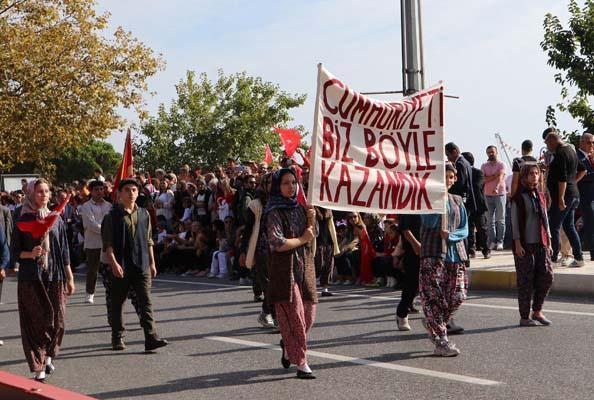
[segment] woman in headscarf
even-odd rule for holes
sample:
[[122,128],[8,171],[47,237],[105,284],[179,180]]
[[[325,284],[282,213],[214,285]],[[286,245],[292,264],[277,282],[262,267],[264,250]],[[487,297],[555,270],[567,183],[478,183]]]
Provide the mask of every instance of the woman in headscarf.
[[26,200],[14,231],[11,246],[12,257],[20,263],[18,278],[18,302],[23,349],[31,371],[35,374],[34,379],[43,382],[47,374],[52,373],[55,369],[52,359],[57,356],[64,334],[65,299],[74,293],[75,288],[70,263],[69,250],[65,225],[61,218],[58,219],[48,233],[39,239],[34,239],[30,233],[21,231],[18,227],[18,222],[32,221],[46,217],[49,213],[50,188],[48,182],[43,178],[28,182]]
[[[542,307],[545,299],[552,285],[553,279],[553,272],[551,260],[552,248],[551,250],[550,232],[546,210],[544,194],[538,190],[540,171],[537,165],[525,163],[520,170],[520,186],[512,198],[511,218],[512,226],[514,258],[517,275],[518,298],[520,317],[520,326],[535,326],[537,321],[543,325],[551,325],[551,321],[542,314]],[[530,317],[531,302],[533,311]]]
[[283,367],[288,368],[292,364],[297,365],[297,377],[301,379],[311,379],[315,378],[307,362],[306,353],[306,346],[307,335],[314,321],[317,299],[315,272],[311,242],[314,238],[315,222],[315,212],[312,206],[304,207],[297,202],[297,176],[291,168],[283,168],[273,173],[270,197],[266,205],[265,214],[268,241],[270,246],[269,267],[270,282],[269,289],[270,302],[274,304],[282,338],[281,343],[282,355],[281,360]]

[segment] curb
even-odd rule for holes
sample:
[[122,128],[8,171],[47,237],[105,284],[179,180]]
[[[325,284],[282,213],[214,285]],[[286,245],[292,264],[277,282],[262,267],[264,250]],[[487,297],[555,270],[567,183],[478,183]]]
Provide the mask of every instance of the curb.
[[[517,288],[515,271],[473,270],[469,269],[470,288],[481,290],[502,290],[513,291]],[[555,273],[551,293],[565,295],[594,297],[594,275],[575,274],[563,273]]]

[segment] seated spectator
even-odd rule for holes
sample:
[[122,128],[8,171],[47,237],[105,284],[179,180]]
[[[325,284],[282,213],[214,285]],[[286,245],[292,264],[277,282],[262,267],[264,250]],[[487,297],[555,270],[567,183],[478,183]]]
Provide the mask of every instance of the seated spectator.
[[[335,258],[335,263],[337,270],[338,281],[344,285],[352,285],[358,277],[359,273],[360,254],[359,247],[359,239],[355,234],[355,227],[361,223],[357,213],[352,212],[347,214],[346,228],[342,237],[339,243],[339,247],[340,253]],[[342,230],[342,224],[336,226]]]
[[226,235],[226,230],[223,221],[218,220],[213,223],[216,239],[216,241],[218,250],[213,253],[210,272],[208,275],[209,278],[215,278],[222,279],[228,277],[229,263],[229,253],[231,249],[230,243]]

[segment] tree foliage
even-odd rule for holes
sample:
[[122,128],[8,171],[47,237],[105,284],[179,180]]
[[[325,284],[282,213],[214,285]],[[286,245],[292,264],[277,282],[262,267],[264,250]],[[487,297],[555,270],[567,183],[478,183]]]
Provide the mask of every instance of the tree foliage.
[[177,96],[168,111],[163,104],[159,108],[157,115],[150,118],[141,126],[142,138],[135,146],[136,163],[142,168],[149,169],[160,167],[175,170],[182,164],[187,163],[194,166],[211,166],[224,162],[229,157],[239,157],[243,160],[262,160],[264,156],[264,145],[268,142],[273,152],[278,151],[280,144],[277,134],[272,131],[272,125],[285,126],[291,121],[289,110],[303,104],[307,96],[288,94],[272,83],[263,81],[261,78],[248,76],[245,72],[226,76],[221,69],[216,81],[211,81],[205,73],[198,75],[194,72],[188,71],[185,78],[176,86]]
[[579,6],[577,0],[570,0],[568,8],[571,15],[567,27],[563,26],[558,17],[549,13],[544,18],[544,38],[540,45],[547,54],[548,58],[548,64],[560,71],[555,74],[555,81],[561,85],[561,102],[556,106],[561,112],[568,111],[572,117],[578,120],[585,129],[594,131],[594,112],[587,97],[594,96],[594,0],[586,0],[583,8]]
[[8,168],[12,165],[31,161],[44,165],[61,149],[84,145],[94,138],[104,138],[113,130],[122,127],[124,121],[117,113],[117,107],[135,108],[143,116],[143,94],[147,89],[146,80],[164,66],[161,58],[119,26],[109,38],[106,32],[109,14],[97,15],[94,9],[94,0],[0,0],[0,169]]
[[121,154],[117,153],[111,144],[100,140],[92,140],[90,143],[82,147],[73,147],[59,151],[55,158],[49,161],[55,166],[55,181],[59,183],[68,183],[76,180],[93,178],[95,168],[102,168],[104,175],[115,174],[121,159]]

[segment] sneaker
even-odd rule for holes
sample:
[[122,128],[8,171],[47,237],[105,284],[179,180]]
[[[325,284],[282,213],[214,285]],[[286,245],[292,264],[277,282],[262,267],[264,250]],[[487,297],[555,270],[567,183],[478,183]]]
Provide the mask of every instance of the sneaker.
[[321,293],[321,296],[324,297],[328,297],[333,296],[333,293],[328,290],[328,288],[324,288]]
[[460,352],[456,347],[454,344],[450,344],[449,342],[445,341],[441,341],[435,345],[434,355],[441,357],[454,357],[460,354]]
[[410,331],[411,329],[410,325],[408,321],[408,317],[404,317],[404,318],[397,317],[397,322],[398,330],[401,331]]
[[49,375],[50,374],[52,374],[55,370],[56,369],[52,362],[51,361],[46,364],[45,373]]
[[209,272],[207,276],[209,278],[215,278],[216,276],[217,275],[211,272]]
[[484,259],[490,259],[491,257],[490,251],[483,251],[483,255]]
[[278,320],[275,318],[273,318],[273,327],[272,329],[273,333],[280,333],[280,326]]
[[373,283],[365,284],[366,287],[377,288],[382,287],[383,285],[383,278],[379,277],[372,282]]
[[34,380],[41,383],[44,383],[46,378],[46,373],[45,371],[41,371],[36,373],[35,374],[33,377]]
[[502,251],[504,250],[503,243],[497,243],[496,246],[496,250],[498,251]]
[[88,294],[87,293],[85,302],[88,304],[94,304],[94,294]]
[[347,280],[343,282],[342,285],[345,286],[349,286],[353,284],[354,283],[350,280]]
[[268,314],[260,313],[257,320],[264,328],[274,328],[275,326],[271,314]]
[[567,267],[572,263],[573,259],[573,258],[568,256],[566,257],[562,257],[560,262],[561,266],[566,267]]
[[451,318],[449,322],[446,326],[448,335],[457,334],[461,334],[464,332],[464,328],[455,324],[455,322],[453,318]]
[[216,275],[216,278],[219,279],[223,279],[228,277],[228,275],[226,274],[220,274]]
[[254,302],[263,302],[264,300],[264,295],[262,294],[256,294],[258,295],[254,295]]
[[581,260],[573,260],[573,262],[568,265],[568,267],[573,268],[579,267],[583,267],[585,264],[584,260],[583,259]]
[[519,326],[522,327],[532,327],[537,326],[536,320],[535,322],[534,320],[527,318],[529,319],[520,319]]

